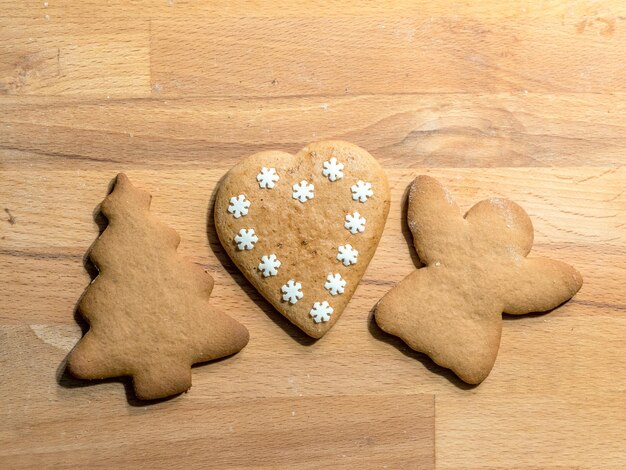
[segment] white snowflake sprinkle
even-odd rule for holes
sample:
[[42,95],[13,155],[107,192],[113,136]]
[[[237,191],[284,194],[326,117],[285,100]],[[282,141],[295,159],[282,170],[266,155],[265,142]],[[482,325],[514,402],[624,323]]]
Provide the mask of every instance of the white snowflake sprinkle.
[[315,302],[313,307],[310,311],[310,315],[316,323],[325,322],[330,321],[330,316],[334,311],[327,301],[320,302]]
[[324,166],[323,175],[327,177],[332,182],[342,178],[343,176],[343,172],[344,164],[337,161],[336,157],[333,157],[329,160],[324,162],[323,165]]
[[281,266],[281,262],[277,258],[275,254],[272,254],[268,256],[264,255],[261,259],[261,263],[259,263],[258,268],[262,273],[264,277],[276,276],[278,272],[277,269]]
[[252,203],[248,200],[247,200],[245,195],[241,194],[236,197],[230,197],[230,204],[228,208],[228,212],[232,214],[235,218],[239,218],[248,214],[248,209]]
[[314,198],[314,185],[311,183],[310,185],[306,180],[302,180],[299,184],[293,184],[293,190],[292,197],[298,200],[303,203],[310,199]]
[[274,188],[275,184],[280,178],[276,172],[275,168],[262,167],[261,171],[256,178],[259,183],[260,188],[265,189],[270,189]]
[[293,280],[290,280],[280,288],[283,294],[282,299],[292,304],[298,303],[296,302],[303,297],[302,287],[300,282],[296,282]]
[[254,229],[241,229],[237,235],[234,238],[235,241],[239,250],[251,250],[254,248],[254,244],[258,242],[258,238],[255,234]]
[[363,203],[367,201],[368,198],[374,196],[371,183],[367,182],[363,182],[362,180],[358,180],[356,185],[351,186],[352,196],[353,200],[357,200]]
[[338,247],[338,253],[336,258],[344,264],[344,266],[348,266],[352,264],[356,264],[358,255],[358,251],[354,249],[350,244],[346,244]]
[[329,292],[332,295],[343,294],[346,283],[339,273],[334,274],[329,273],[326,279],[326,282],[324,286]]
[[344,223],[345,228],[349,230],[353,234],[362,233],[365,231],[365,227],[366,219],[361,216],[359,212],[355,212],[352,214],[347,214],[345,218],[345,225]]

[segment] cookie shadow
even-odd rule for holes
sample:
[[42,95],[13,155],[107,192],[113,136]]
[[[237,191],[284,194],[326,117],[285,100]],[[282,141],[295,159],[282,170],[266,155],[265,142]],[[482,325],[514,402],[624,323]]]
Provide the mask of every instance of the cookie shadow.
[[419,362],[428,370],[433,373],[445,378],[459,389],[466,390],[472,390],[480,384],[468,384],[464,382],[455,374],[449,369],[444,368],[438,365],[425,354],[413,350],[409,347],[400,338],[387,333],[378,326],[375,320],[375,305],[370,311],[368,317],[368,330],[373,337],[378,340],[393,346],[406,356]]
[[184,394],[185,392],[158,399],[150,400],[140,400],[135,394],[131,376],[125,376],[100,379],[95,379],[89,380],[76,378],[70,373],[67,367],[67,358],[62,361],[57,369],[56,374],[56,378],[57,382],[61,387],[71,389],[77,389],[99,385],[103,384],[118,383],[123,385],[127,402],[131,407],[144,407],[170,401]]
[[[98,235],[84,254],[82,258],[82,262],[85,270],[89,274],[90,280],[90,284],[94,281],[99,274],[99,271],[95,264],[91,261],[90,256],[93,247],[108,225],[108,221],[101,211],[101,204],[98,204],[93,211],[92,216],[98,227],[99,231]],[[81,337],[85,335],[89,329],[89,325],[80,312],[80,304],[84,296],[88,286],[83,291],[76,303],[73,310],[73,316],[75,321],[81,329]],[[110,185],[107,194],[109,194],[111,190],[111,183]]]
[[532,312],[521,314],[516,314],[502,313],[503,320],[510,321],[516,321],[524,319],[529,319],[541,317],[552,313],[571,301],[573,297],[568,299],[556,306],[549,310],[541,312]]
[[[69,371],[67,367],[67,363],[69,356],[69,352],[61,362],[57,368],[55,375],[56,381],[61,387],[70,389],[87,387],[100,384],[109,383],[120,383],[124,386],[126,398],[129,405],[134,406],[144,406],[169,400],[178,396],[168,397],[163,399],[153,400],[139,400],[134,393],[131,377],[118,377],[94,380],[81,379],[73,376]],[[98,240],[108,225],[108,221],[101,210],[101,202],[92,211],[93,220],[97,224],[99,232],[96,238],[89,247],[83,256],[82,260],[84,268],[90,276],[90,284],[94,281],[99,274],[99,270],[89,257],[94,245]],[[86,334],[89,329],[89,325],[80,312],[80,304],[84,296],[88,286],[83,291],[76,303],[73,310],[73,316],[75,321],[81,329],[81,339]],[[105,197],[109,195],[113,190],[117,177],[114,177],[108,184]]]
[[225,270],[231,277],[241,288],[248,298],[254,302],[269,318],[289,336],[303,346],[311,346],[319,340],[307,335],[294,325],[271,305],[244,276],[235,265],[222,246],[216,231],[214,217],[214,209],[217,191],[226,175],[222,175],[211,195],[207,211],[206,224],[206,230],[208,239],[209,247]]
[[409,253],[414,264],[417,269],[424,267],[424,265],[421,261],[414,245],[413,238],[408,222],[408,214],[409,196],[411,185],[409,184],[404,191],[401,202],[401,231],[409,248]]
[[[99,273],[98,269],[90,258],[90,254],[95,244],[102,234],[108,225],[108,221],[101,210],[101,203],[98,203],[92,212],[92,217],[98,228],[98,235],[83,255],[82,260],[84,268],[90,276],[90,284],[95,280]],[[72,376],[67,369],[67,363],[70,353],[68,353],[61,362],[57,368],[56,373],[56,380],[59,385],[66,388],[77,388],[81,386],[86,386],[95,382],[99,383],[121,381],[120,379],[106,379],[102,381],[89,381],[76,378]],[[80,305],[88,287],[87,285],[75,304],[73,311],[73,317],[75,321],[81,329],[81,339],[86,334],[89,329],[89,325],[80,312]],[[116,177],[109,181],[105,197],[111,193],[115,185]]]

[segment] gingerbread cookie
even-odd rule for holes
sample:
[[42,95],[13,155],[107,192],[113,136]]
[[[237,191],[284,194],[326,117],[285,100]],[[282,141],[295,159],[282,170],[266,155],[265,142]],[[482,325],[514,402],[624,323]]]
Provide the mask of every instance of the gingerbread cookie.
[[311,337],[318,338],[325,334],[340,317],[363,275],[380,239],[388,212],[390,199],[387,179],[381,167],[369,153],[353,144],[339,141],[326,141],[308,145],[295,156],[281,151],[268,151],[255,154],[233,167],[223,179],[217,193],[214,211],[217,234],[227,253],[247,278],[274,307]]
[[384,331],[400,337],[414,350],[427,354],[439,365],[452,370],[466,383],[477,384],[484,380],[492,369],[500,343],[502,313],[519,314],[547,311],[570,299],[582,286],[582,278],[574,268],[564,263],[546,258],[528,257],[533,241],[533,229],[530,219],[520,206],[505,199],[493,198],[476,203],[463,217],[445,188],[429,176],[418,176],[411,185],[407,218],[417,252],[425,267],[414,271],[380,300],[375,311],[376,322]]
[[70,373],[80,378],[93,379],[132,375],[136,395],[141,399],[156,399],[183,392],[191,388],[191,365],[230,355],[239,351],[247,344],[249,335],[246,328],[228,316],[209,306],[209,299],[213,286],[213,279],[198,266],[182,259],[176,252],[181,238],[175,231],[158,221],[149,211],[151,195],[134,187],[124,174],[118,174],[113,192],[101,203],[101,210],[110,223],[90,250],[90,258],[98,268],[99,274],[86,290],[79,304],[79,310],[91,327],[71,352],[68,359]]

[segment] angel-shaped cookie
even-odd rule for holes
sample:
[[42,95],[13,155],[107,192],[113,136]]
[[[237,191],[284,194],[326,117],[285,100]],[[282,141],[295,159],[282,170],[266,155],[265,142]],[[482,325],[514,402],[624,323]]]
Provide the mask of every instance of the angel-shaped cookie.
[[570,265],[547,258],[527,257],[533,243],[533,228],[529,217],[519,205],[505,199],[493,198],[477,203],[463,216],[445,188],[429,176],[418,176],[411,185],[407,218],[418,256],[426,266],[411,273],[379,301],[375,313],[376,322],[384,331],[400,337],[414,350],[427,354],[438,364],[455,372],[463,381],[473,384],[482,382],[490,372],[496,359],[501,333],[502,313],[519,314],[547,311],[570,299],[582,286],[582,276]]

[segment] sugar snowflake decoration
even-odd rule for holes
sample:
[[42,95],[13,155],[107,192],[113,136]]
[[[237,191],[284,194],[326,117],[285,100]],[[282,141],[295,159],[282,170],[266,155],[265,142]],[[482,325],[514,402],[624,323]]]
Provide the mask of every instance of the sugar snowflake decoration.
[[293,280],[290,280],[280,288],[283,294],[282,299],[292,304],[298,303],[296,302],[303,297],[302,287],[300,282],[296,282]]
[[280,178],[276,172],[275,168],[262,167],[261,171],[256,177],[259,184],[260,188],[265,189],[270,189],[274,188],[275,184]]
[[303,203],[310,199],[314,198],[314,185],[311,183],[310,185],[306,180],[302,180],[299,184],[293,184],[293,190],[292,197],[298,200]]
[[339,163],[335,157],[331,157],[330,160],[323,162],[324,171],[323,169],[323,175],[327,177],[332,182],[342,178],[344,173],[342,171],[344,167],[344,163]]
[[316,323],[325,322],[330,321],[330,316],[334,311],[327,301],[320,302],[315,302],[313,307],[310,311],[310,315]]
[[356,264],[358,255],[358,251],[354,249],[350,244],[346,244],[348,245],[343,245],[338,247],[338,253],[336,258],[344,264],[344,266],[348,266],[354,264]]
[[362,233],[365,231],[365,227],[366,219],[361,216],[359,212],[355,212],[352,214],[347,214],[345,218],[345,225],[344,223],[345,228],[349,230],[353,234]]
[[251,250],[254,248],[254,244],[258,243],[258,238],[255,233],[254,229],[241,229],[238,234],[234,238],[234,240],[237,244],[238,250]]
[[332,295],[343,294],[346,283],[339,273],[334,274],[329,273],[326,279],[326,282],[324,286],[328,291]]
[[268,255],[270,256],[265,255],[261,257],[261,263],[259,263],[258,268],[262,273],[264,277],[276,276],[278,272],[277,269],[281,266],[281,262],[277,258],[275,254]]
[[363,182],[362,180],[358,180],[356,185],[351,186],[352,196],[353,200],[357,200],[363,203],[367,201],[368,198],[374,196],[371,183],[367,182]]
[[232,214],[235,218],[239,218],[248,214],[248,209],[252,203],[248,200],[247,200],[245,195],[241,194],[236,197],[230,197],[230,204],[228,208],[228,212]]

